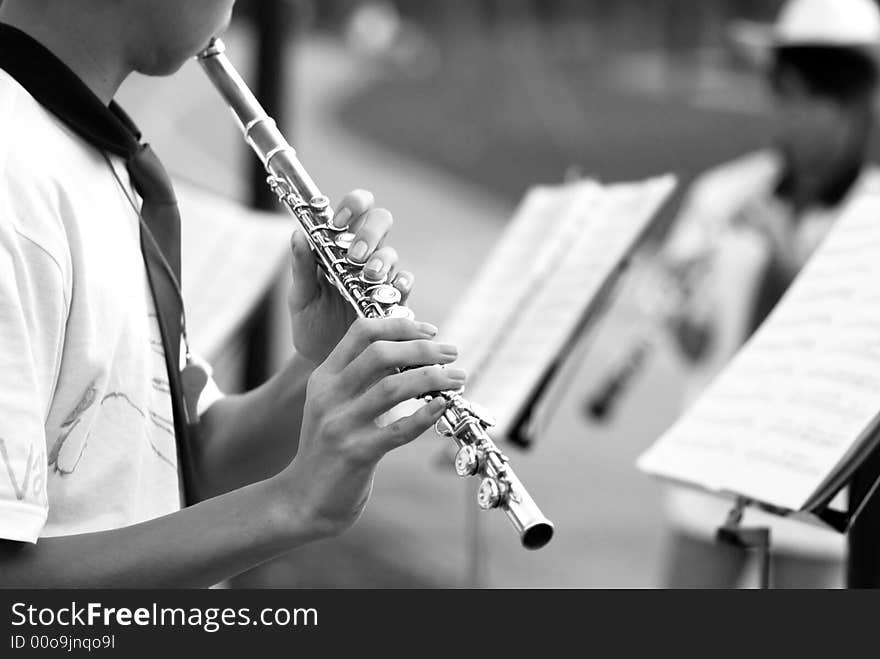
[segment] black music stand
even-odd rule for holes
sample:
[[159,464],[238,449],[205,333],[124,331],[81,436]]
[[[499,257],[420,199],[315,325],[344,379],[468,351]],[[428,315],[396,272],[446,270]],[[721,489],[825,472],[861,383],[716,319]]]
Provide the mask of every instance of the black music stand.
[[[566,375],[563,367],[569,355],[573,354],[585,336],[590,335],[604,312],[614,303],[623,275],[628,271],[634,257],[640,250],[644,248],[665,216],[663,209],[669,205],[674,195],[670,195],[657,210],[653,218],[645,226],[621,261],[609,276],[582,315],[580,320],[556,358],[547,368],[540,381],[536,383],[533,392],[516,419],[507,438],[513,444],[523,449],[530,448],[538,431],[536,424],[536,410],[540,402],[548,393],[552,384],[559,386],[555,381],[558,375],[567,384],[575,374],[573,368]],[[552,411],[544,410],[544,416],[552,416]],[[549,409],[555,410],[556,404]]]
[[862,503],[854,518],[848,521],[848,553],[846,578],[848,588],[880,588],[880,497],[876,494],[880,488],[880,450],[875,450],[855,474],[850,485],[850,495],[860,499]]
[[[835,489],[830,491],[816,504],[803,512],[813,516],[835,531],[848,534],[847,588],[880,588],[880,498],[877,496],[880,486],[880,429],[874,431],[872,441],[878,444],[861,463],[853,467],[848,477]],[[738,495],[725,522],[719,528],[715,538],[721,543],[740,548],[754,553],[759,562],[760,574],[760,589],[772,588],[772,550],[770,529],[766,527],[743,527],[741,523],[746,508],[750,506],[775,515],[788,516],[792,512],[770,506]],[[831,502],[847,485],[849,489],[849,502],[845,511],[831,508]]]

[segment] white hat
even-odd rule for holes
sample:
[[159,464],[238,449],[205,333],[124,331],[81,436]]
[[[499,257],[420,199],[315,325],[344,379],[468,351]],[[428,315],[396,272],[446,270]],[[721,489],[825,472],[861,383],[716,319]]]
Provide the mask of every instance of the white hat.
[[773,48],[800,46],[820,46],[849,48],[864,51],[875,57],[880,50],[880,10],[874,0],[788,0],[774,25],[743,20],[733,21],[728,28],[728,35],[732,45],[739,54],[758,68],[766,68],[771,60]]
[[854,48],[877,48],[880,44],[880,10],[874,0],[790,0],[784,5],[773,30],[773,42],[776,47],[797,46],[820,46]]

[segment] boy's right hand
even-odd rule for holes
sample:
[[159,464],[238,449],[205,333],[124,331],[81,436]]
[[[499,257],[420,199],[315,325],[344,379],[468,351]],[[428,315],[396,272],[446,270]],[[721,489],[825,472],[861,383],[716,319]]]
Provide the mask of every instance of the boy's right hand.
[[376,466],[386,453],[417,438],[437,421],[446,409],[445,400],[437,398],[414,413],[385,427],[379,427],[375,420],[400,403],[428,392],[461,388],[465,381],[465,372],[440,367],[457,359],[457,348],[432,341],[438,330],[432,326],[403,319],[362,319],[355,322],[322,365],[317,368],[309,379],[298,453],[292,463],[279,475],[288,503],[293,506],[293,515],[312,529],[318,538],[337,535],[353,524],[359,517],[368,499]]

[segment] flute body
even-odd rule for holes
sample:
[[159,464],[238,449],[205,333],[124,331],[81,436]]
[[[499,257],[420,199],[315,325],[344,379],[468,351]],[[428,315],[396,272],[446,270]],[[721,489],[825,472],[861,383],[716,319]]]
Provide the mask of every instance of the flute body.
[[[369,281],[362,276],[362,266],[348,260],[347,253],[354,235],[345,228],[338,228],[332,223],[333,211],[328,198],[323,195],[298,158],[294,150],[251,92],[226,56],[223,41],[215,40],[197,56],[200,64],[237,119],[247,142],[266,168],[268,184],[295,219],[307,237],[319,264],[328,280],[362,318],[412,317],[411,311],[400,304],[400,292],[389,283]],[[496,508],[503,510],[519,534],[523,546],[529,549],[539,549],[549,542],[553,534],[553,525],[543,514],[509,465],[508,460],[490,437],[488,430],[492,424],[488,414],[463,398],[460,391],[426,393],[422,398],[426,402],[439,395],[447,401],[447,410],[436,425],[437,433],[452,439],[458,447],[454,466],[459,476],[481,476],[477,499],[478,505],[485,510]]]

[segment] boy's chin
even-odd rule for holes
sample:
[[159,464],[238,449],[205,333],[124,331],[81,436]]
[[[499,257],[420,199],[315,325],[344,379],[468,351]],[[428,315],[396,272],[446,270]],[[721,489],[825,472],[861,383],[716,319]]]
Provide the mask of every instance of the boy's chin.
[[155,60],[147,63],[136,69],[137,72],[143,75],[154,77],[162,77],[172,75],[179,71],[183,65],[192,59],[209,44],[205,43],[196,50],[179,54],[173,56]]
[[190,58],[188,57],[176,61],[164,63],[164,62],[160,65],[152,66],[148,68],[140,68],[136,69],[136,72],[143,75],[153,77],[163,77],[175,74]]

